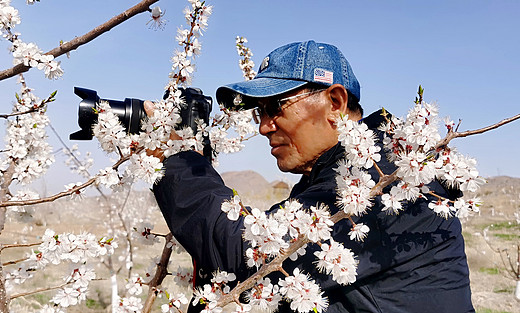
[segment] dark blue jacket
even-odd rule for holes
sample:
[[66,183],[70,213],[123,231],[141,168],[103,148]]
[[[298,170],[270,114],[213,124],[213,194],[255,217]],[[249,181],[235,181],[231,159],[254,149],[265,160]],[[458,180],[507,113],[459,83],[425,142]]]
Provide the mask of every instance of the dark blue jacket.
[[[319,273],[314,265],[316,244],[307,248],[307,254],[294,262],[287,260],[283,268],[290,273],[295,266],[301,268],[320,284],[329,301],[328,312],[377,312],[392,313],[407,312],[458,313],[473,312],[469,282],[469,275],[460,223],[457,218],[443,219],[428,209],[429,200],[420,199],[404,206],[405,210],[398,215],[391,215],[381,211],[380,197],[376,197],[373,205],[367,214],[354,220],[370,227],[370,231],[363,242],[353,242],[348,235],[352,224],[346,219],[334,225],[333,238],[355,252],[359,261],[356,283],[348,286],[339,285],[326,275]],[[205,158],[196,152],[188,151],[170,157],[165,161],[166,175],[154,187],[155,196],[171,232],[190,254],[203,276],[217,269],[235,273],[240,281],[252,272],[245,264],[245,251],[248,246],[242,240],[243,221],[230,221],[220,208],[223,201],[232,198],[232,190],[225,186],[221,178]],[[319,158],[308,176],[303,176],[291,192],[290,198],[297,200],[306,207],[315,206],[320,203],[328,204],[332,215],[338,210],[334,169],[345,151],[339,143]],[[382,121],[377,112],[364,119],[369,128],[375,129]],[[452,197],[449,191],[437,181],[428,186],[441,196]],[[391,174],[396,167],[384,158],[378,164],[384,173]],[[290,312],[288,304],[281,304],[280,312]],[[373,168],[370,173],[377,183],[378,174]],[[280,205],[275,203],[270,210],[276,210]],[[208,280],[199,278],[200,285]]]

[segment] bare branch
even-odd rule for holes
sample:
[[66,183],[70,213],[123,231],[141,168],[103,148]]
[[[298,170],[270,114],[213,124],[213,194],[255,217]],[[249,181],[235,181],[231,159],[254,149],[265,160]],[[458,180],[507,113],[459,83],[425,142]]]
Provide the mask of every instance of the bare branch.
[[[60,289],[66,286],[74,283],[74,281],[70,281],[72,282],[63,283],[63,284],[51,287],[42,288],[27,292],[23,293],[21,293],[10,296],[10,300],[21,297],[23,297],[34,294],[53,290]],[[95,278],[97,279],[92,279],[92,281],[104,280],[106,279],[100,278]]]
[[[81,46],[93,40],[102,34],[109,31],[116,26],[136,15],[145,12],[149,10],[149,6],[160,0],[144,0],[120,14],[112,18],[103,24],[101,24],[85,34],[61,45],[45,53],[47,55],[53,55],[55,58],[76,49]],[[0,81],[14,76],[21,73],[26,72],[31,68],[21,63],[9,69],[0,72]]]
[[29,259],[30,258],[26,257],[24,258],[15,260],[6,262],[4,263],[2,263],[2,267],[4,267],[8,265],[12,265],[25,261]]
[[507,118],[495,124],[475,130],[460,132],[457,131],[448,133],[445,138],[440,141],[435,147],[435,149],[441,149],[448,145],[448,144],[452,139],[466,137],[471,135],[480,134],[492,130],[509,123],[514,121],[520,118],[520,113],[512,117]]
[[37,243],[21,244],[5,244],[7,245],[0,244],[0,252],[1,252],[5,249],[12,248],[25,247],[29,247],[39,245],[43,242],[35,242]]

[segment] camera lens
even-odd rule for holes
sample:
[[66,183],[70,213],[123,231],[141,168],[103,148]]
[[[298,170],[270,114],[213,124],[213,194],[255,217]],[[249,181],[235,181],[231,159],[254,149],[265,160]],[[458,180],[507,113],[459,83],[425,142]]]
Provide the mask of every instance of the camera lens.
[[79,105],[78,118],[78,123],[81,129],[74,133],[70,134],[70,140],[91,140],[93,137],[92,128],[97,122],[98,116],[96,112],[97,104],[101,101],[106,101],[114,112],[118,117],[120,121],[130,134],[139,132],[141,123],[140,122],[146,115],[144,110],[143,101],[138,99],[127,98],[123,101],[116,100],[100,99],[98,96],[96,91],[78,87],[74,87],[74,93],[83,99],[82,100]]

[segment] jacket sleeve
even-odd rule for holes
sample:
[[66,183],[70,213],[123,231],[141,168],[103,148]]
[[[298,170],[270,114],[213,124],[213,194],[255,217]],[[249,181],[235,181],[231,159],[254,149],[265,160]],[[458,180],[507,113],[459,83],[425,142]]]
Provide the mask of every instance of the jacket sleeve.
[[222,201],[230,199],[233,195],[232,190],[225,186],[220,176],[203,156],[193,151],[185,151],[169,157],[164,161],[165,173],[163,178],[152,187],[158,204],[173,235],[194,259],[198,267],[211,271],[219,269],[238,274],[245,269],[243,257],[246,248],[242,240],[242,234],[243,224],[241,219],[235,222],[228,219],[225,213],[221,211]]

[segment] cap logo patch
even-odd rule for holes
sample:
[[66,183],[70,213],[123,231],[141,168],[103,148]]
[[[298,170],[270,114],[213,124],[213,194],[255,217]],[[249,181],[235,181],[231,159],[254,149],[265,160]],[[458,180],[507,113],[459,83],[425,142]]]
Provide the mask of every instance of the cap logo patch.
[[333,83],[333,72],[318,68],[317,68],[315,69],[314,70],[314,81],[319,82],[321,82],[331,84]]
[[259,70],[260,72],[264,70],[269,64],[269,56],[268,56],[264,58],[262,62]]

